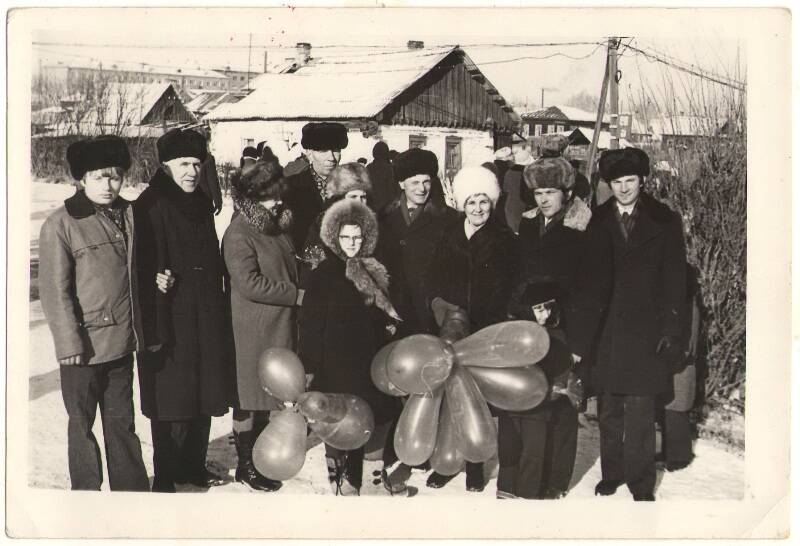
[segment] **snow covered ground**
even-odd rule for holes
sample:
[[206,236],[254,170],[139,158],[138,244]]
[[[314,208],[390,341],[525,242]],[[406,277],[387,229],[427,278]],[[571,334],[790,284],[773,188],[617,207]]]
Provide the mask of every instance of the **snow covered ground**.
[[[29,422],[29,486],[37,488],[69,489],[66,440],[67,419],[60,393],[60,381],[51,337],[38,300],[30,303]],[[679,500],[684,499],[741,499],[744,491],[745,464],[743,455],[713,441],[701,438],[694,445],[695,460],[689,467],[679,472],[667,473],[659,470],[656,495],[657,499]],[[592,498],[595,484],[600,480],[599,437],[596,421],[582,416],[579,433],[578,456],[569,498]],[[311,437],[305,465],[296,477],[286,482],[276,494],[310,494],[333,495],[327,482],[323,445]],[[237,460],[231,438],[231,419],[230,414],[212,420],[211,437],[208,455],[209,466],[232,477]],[[31,249],[37,248],[39,229],[46,216],[74,191],[71,186],[35,183],[31,211]],[[484,466],[490,480],[482,493],[465,492],[463,474],[458,476],[442,489],[435,490],[425,487],[426,473],[413,472],[408,482],[410,495],[432,496],[472,495],[492,498],[495,494],[496,461]],[[138,388],[135,381],[134,398],[136,409],[136,429],[141,440],[145,463],[152,479],[152,444],[149,422],[139,411]],[[380,483],[373,483],[373,473],[380,469],[380,461],[366,461],[362,496],[387,495]],[[209,493],[247,493],[252,491],[245,486],[232,481],[226,485],[212,489]],[[216,219],[220,238],[230,220],[231,210],[230,201]],[[621,502],[632,498],[622,487],[614,497],[597,498],[596,502]],[[94,431],[102,450],[102,430],[98,415]],[[136,197],[136,190],[125,189],[126,198]],[[187,486],[180,491],[199,492],[205,491]]]

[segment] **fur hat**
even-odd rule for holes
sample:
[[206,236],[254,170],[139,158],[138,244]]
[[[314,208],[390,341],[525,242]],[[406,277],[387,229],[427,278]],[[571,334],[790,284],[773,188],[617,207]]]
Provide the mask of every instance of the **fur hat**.
[[343,124],[332,122],[311,122],[302,127],[302,134],[301,145],[304,149],[309,150],[323,151],[330,150],[340,150],[346,148],[348,144],[347,128]]
[[173,159],[184,157],[193,157],[205,162],[207,154],[206,140],[202,135],[191,129],[183,130],[176,128],[168,131],[158,139],[156,144],[157,148],[159,162],[164,163]]
[[545,136],[540,146],[540,151],[541,157],[558,157],[563,154],[569,144],[569,141],[566,135],[560,134],[551,134]]
[[375,249],[378,237],[378,222],[375,213],[360,201],[345,199],[332,204],[323,215],[320,227],[320,238],[325,245],[338,256],[343,259],[347,258],[339,244],[339,234],[343,225],[358,225],[362,230],[363,243],[358,255],[360,257],[371,256]]
[[67,148],[66,155],[71,174],[75,180],[81,180],[87,172],[110,167],[118,167],[126,171],[131,167],[131,157],[126,143],[119,137],[111,135],[101,135],[96,137],[79,141],[72,144]]
[[557,282],[550,278],[541,277],[528,284],[521,298],[521,303],[531,306],[542,304],[559,298],[559,286]]
[[452,191],[456,204],[457,210],[462,211],[467,200],[470,196],[477,194],[485,194],[490,200],[494,209],[500,196],[500,189],[495,175],[489,170],[481,166],[463,167],[456,175],[452,184]]
[[372,151],[372,155],[374,159],[389,160],[389,148],[387,144],[383,141],[378,141],[374,146]]
[[419,148],[411,148],[397,155],[393,162],[393,167],[395,182],[399,183],[416,175],[425,174],[429,175],[432,179],[438,177],[438,160],[436,156],[433,152]]
[[604,151],[600,157],[598,169],[601,177],[608,182],[620,177],[632,175],[636,175],[643,177],[650,175],[649,157],[643,150],[636,148],[625,148],[621,149]]
[[286,192],[287,186],[283,176],[283,170],[277,159],[269,161],[260,160],[243,170],[240,176],[232,180],[232,184],[239,194],[248,199],[259,202],[269,199],[281,199]]
[[258,158],[260,154],[258,153],[257,149],[251,146],[248,146],[243,149],[242,154],[242,158],[251,158],[256,159]]
[[528,188],[532,190],[546,188],[552,188],[559,189],[566,192],[572,189],[575,184],[575,170],[565,158],[561,157],[542,157],[537,160],[525,168],[523,172],[523,177]]
[[340,164],[331,171],[326,182],[326,190],[328,198],[340,197],[353,190],[362,190],[369,194],[372,192],[372,186],[367,169],[361,163],[350,163]]
[[530,153],[527,149],[518,149],[514,154],[514,163],[524,167],[530,165],[534,160]]
[[267,141],[262,141],[257,144],[256,149],[256,157],[261,157],[263,154],[264,147],[267,146]]
[[494,160],[505,161],[512,161],[513,157],[512,151],[510,147],[503,147],[494,152]]

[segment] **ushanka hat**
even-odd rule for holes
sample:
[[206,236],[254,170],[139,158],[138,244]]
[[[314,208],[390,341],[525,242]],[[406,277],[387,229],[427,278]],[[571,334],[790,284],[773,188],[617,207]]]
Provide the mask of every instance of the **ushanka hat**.
[[362,190],[368,194],[372,193],[372,186],[367,169],[362,164],[352,162],[339,165],[332,170],[326,181],[326,192],[329,197],[335,197],[342,196],[351,191],[356,190]]
[[490,200],[494,209],[500,196],[500,189],[495,175],[489,170],[481,166],[463,167],[456,175],[452,184],[452,190],[456,205],[457,210],[462,211],[464,210],[466,202],[470,196],[478,194],[485,194]]
[[278,160],[275,157],[272,161],[258,160],[243,170],[239,177],[233,179],[233,186],[240,195],[250,200],[259,202],[271,199],[282,199],[287,190],[287,186],[283,176],[283,170]]
[[575,170],[569,162],[562,157],[543,157],[538,159],[524,169],[523,176],[526,186],[531,190],[550,188],[558,189],[566,192],[572,189],[575,184]]
[[623,148],[621,149],[604,151],[600,157],[598,169],[601,178],[608,182],[624,176],[636,175],[643,177],[650,175],[649,157],[643,150],[636,148]]
[[207,155],[206,139],[199,133],[191,129],[183,130],[176,128],[168,131],[158,139],[156,144],[157,148],[159,162],[164,163],[173,159],[185,157],[193,157],[205,162]]
[[562,155],[566,149],[569,143],[567,136],[562,134],[552,134],[544,137],[540,146],[540,151],[541,157],[557,157]]
[[339,123],[331,122],[311,122],[302,127],[302,133],[301,146],[307,150],[323,151],[330,150],[340,150],[346,148],[348,144],[347,130],[345,126]]
[[110,167],[118,167],[127,171],[131,165],[131,158],[128,148],[123,139],[112,135],[101,135],[96,137],[76,142],[67,147],[66,156],[71,174],[75,180],[81,180],[87,172]]
[[424,174],[428,175],[433,179],[438,176],[438,160],[436,156],[433,152],[419,148],[412,148],[399,154],[395,159],[393,163],[394,180],[398,183],[417,175]]

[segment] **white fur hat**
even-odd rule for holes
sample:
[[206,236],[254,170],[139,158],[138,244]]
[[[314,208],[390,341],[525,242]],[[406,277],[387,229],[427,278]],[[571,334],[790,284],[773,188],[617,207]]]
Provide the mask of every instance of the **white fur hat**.
[[467,200],[470,196],[477,194],[485,194],[490,200],[494,209],[500,196],[500,189],[496,177],[491,171],[484,167],[480,166],[465,167],[460,170],[455,177],[452,184],[453,197],[456,203],[457,210],[462,211]]

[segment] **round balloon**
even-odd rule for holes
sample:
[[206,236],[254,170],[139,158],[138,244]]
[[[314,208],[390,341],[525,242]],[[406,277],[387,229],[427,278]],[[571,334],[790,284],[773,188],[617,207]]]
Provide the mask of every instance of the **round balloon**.
[[522,411],[531,409],[537,406],[546,398],[548,389],[548,381],[539,364],[534,364],[526,367],[510,368],[498,368],[470,367],[469,371],[485,400],[490,404],[502,410],[515,411]]
[[461,471],[464,467],[465,460],[458,451],[458,440],[449,407],[445,396],[442,401],[442,406],[440,412],[436,446],[430,458],[430,464],[432,469],[438,473],[445,476],[454,475]]
[[374,416],[368,404],[358,396],[347,394],[327,394],[331,398],[341,397],[346,407],[346,414],[340,421],[329,423],[322,421],[317,421],[309,424],[310,428],[316,433],[323,442],[335,448],[343,450],[353,450],[365,445],[374,430]]
[[466,461],[477,463],[486,461],[497,452],[497,430],[487,404],[467,369],[459,365],[455,365],[452,373],[445,385],[445,394],[451,413],[456,435],[458,439],[458,451]]
[[260,356],[258,364],[258,374],[262,388],[268,393],[279,400],[284,402],[289,401],[296,402],[299,395],[305,391],[305,371],[301,362],[295,353],[288,349],[282,348],[267,348]]
[[444,389],[440,388],[434,392],[433,396],[415,395],[409,395],[397,424],[394,439],[394,445],[397,456],[404,463],[410,466],[417,466],[428,460],[432,454],[436,444],[439,413]]
[[334,423],[343,419],[346,414],[347,410],[345,402],[341,397],[332,397],[323,393],[313,391],[302,393],[298,398],[297,404],[299,412],[305,417],[310,420],[330,423]]
[[388,344],[378,351],[371,363],[370,374],[374,385],[382,392],[391,396],[405,396],[409,394],[399,389],[389,380],[387,366],[389,356],[397,343],[396,341]]
[[463,366],[502,367],[523,367],[536,363],[546,355],[549,349],[550,338],[546,328],[534,322],[517,320],[500,323],[484,328],[473,334],[453,344],[453,348],[456,354],[458,363]]
[[398,341],[389,354],[387,364],[388,380],[400,390],[412,394],[432,395],[436,388],[442,385],[449,375],[453,364],[453,352],[447,343],[435,336],[424,334],[416,334]]
[[253,461],[256,468],[261,474],[274,480],[285,480],[293,477],[300,471],[304,463],[306,454],[306,423],[304,418],[293,410],[284,410],[279,412],[273,412],[269,423],[261,433],[253,447]]

